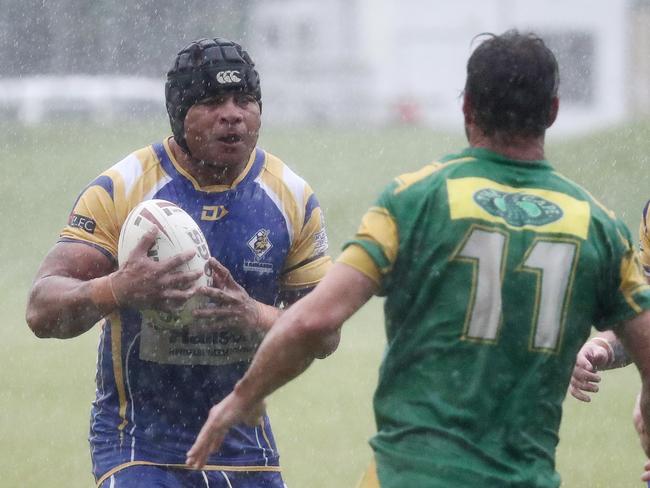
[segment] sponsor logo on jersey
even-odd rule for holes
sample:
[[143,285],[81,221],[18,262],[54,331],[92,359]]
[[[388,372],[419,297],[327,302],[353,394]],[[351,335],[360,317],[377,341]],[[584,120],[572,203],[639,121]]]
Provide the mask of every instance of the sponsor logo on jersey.
[[237,345],[245,343],[249,338],[241,331],[234,328],[224,328],[217,331],[203,332],[205,331],[192,331],[187,326],[169,331],[169,341],[170,345],[181,344],[185,345],[190,344],[211,344],[224,346],[233,344]]
[[269,274],[273,272],[273,265],[272,263],[256,261],[244,260],[243,269],[247,272],[254,272],[262,274]]
[[241,81],[240,72],[236,70],[227,70],[225,71],[221,71],[216,74],[216,81],[220,84],[237,83]]
[[68,221],[69,226],[81,229],[88,233],[93,234],[95,230],[96,226],[96,222],[92,219],[88,217],[77,214],[71,214]]
[[474,193],[473,199],[479,206],[492,215],[503,218],[505,222],[514,227],[521,227],[526,225],[541,226],[559,220],[563,215],[562,209],[554,203],[535,195],[524,193],[509,193],[490,188],[484,188]]
[[328,247],[328,238],[326,233],[325,228],[321,228],[321,230],[314,235],[314,250],[313,255],[322,255],[327,253]]
[[221,219],[226,216],[228,212],[227,208],[223,205],[218,205],[216,206],[203,206],[201,214],[201,220],[206,221],[216,221]]

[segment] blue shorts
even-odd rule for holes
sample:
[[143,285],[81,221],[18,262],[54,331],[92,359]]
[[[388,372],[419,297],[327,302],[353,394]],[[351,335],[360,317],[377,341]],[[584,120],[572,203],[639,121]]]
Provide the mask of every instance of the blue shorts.
[[279,472],[267,471],[256,472],[246,471],[199,471],[160,466],[137,465],[127,467],[114,473],[104,480],[97,488],[140,488],[144,487],[151,488],[287,488]]

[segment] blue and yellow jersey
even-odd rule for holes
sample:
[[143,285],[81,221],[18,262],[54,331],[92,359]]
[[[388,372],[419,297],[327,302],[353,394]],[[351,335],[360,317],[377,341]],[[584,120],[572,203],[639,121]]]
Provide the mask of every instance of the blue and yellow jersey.
[[[75,203],[67,227],[61,232],[60,241],[82,242],[94,247],[116,262],[119,232],[130,210],[143,200],[158,198],[174,202],[191,215],[202,229],[213,256],[228,268],[234,278],[254,299],[270,305],[293,300],[317,284],[331,264],[321,208],[310,186],[279,159],[259,148],[253,151],[245,169],[231,186],[201,187],[173,158],[167,140],[134,152],[95,179],[81,194]],[[103,320],[98,356],[96,400],[93,405],[90,438],[95,476],[99,480],[128,465],[150,463],[181,466],[211,406],[228,394],[245,371],[261,339],[257,334],[234,328],[225,328],[212,332],[196,330],[191,327],[170,331],[143,324],[138,310],[123,308]],[[239,426],[231,431],[220,451],[211,457],[207,469],[278,470],[278,454],[268,420],[264,418],[264,423],[256,427]]]
[[378,476],[382,487],[415,486],[504,486],[557,487],[560,480],[553,466],[563,400],[578,349],[588,337],[592,324],[603,331],[650,308],[650,288],[645,281],[627,228],[585,190],[556,172],[547,161],[522,162],[510,160],[484,149],[471,148],[392,181],[364,217],[356,236],[347,245],[339,259],[361,271],[377,283],[385,299],[387,347],[374,400],[378,432],[371,442],[376,454]]

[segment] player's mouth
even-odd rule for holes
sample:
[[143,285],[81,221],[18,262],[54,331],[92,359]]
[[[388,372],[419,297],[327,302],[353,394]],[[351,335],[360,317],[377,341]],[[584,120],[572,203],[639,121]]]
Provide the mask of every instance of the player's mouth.
[[220,142],[228,145],[232,145],[237,144],[243,141],[243,137],[238,134],[232,133],[234,134],[228,134],[218,138]]

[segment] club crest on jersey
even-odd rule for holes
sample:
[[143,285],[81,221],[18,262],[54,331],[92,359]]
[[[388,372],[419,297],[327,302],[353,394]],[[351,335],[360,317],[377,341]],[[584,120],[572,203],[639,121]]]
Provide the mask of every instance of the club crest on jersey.
[[253,272],[261,274],[273,273],[273,262],[263,262],[262,259],[273,246],[269,238],[270,231],[267,229],[260,229],[246,242],[254,255],[254,260],[244,260],[244,270],[248,272]]
[[484,188],[474,193],[473,198],[478,205],[490,214],[504,219],[507,224],[516,227],[521,227],[527,225],[542,226],[559,220],[563,215],[563,211],[558,205],[536,195],[515,192],[511,193],[488,188]]
[[253,252],[258,260],[268,253],[268,252],[273,246],[269,238],[270,231],[267,229],[259,229],[251,239],[247,241],[249,247]]

